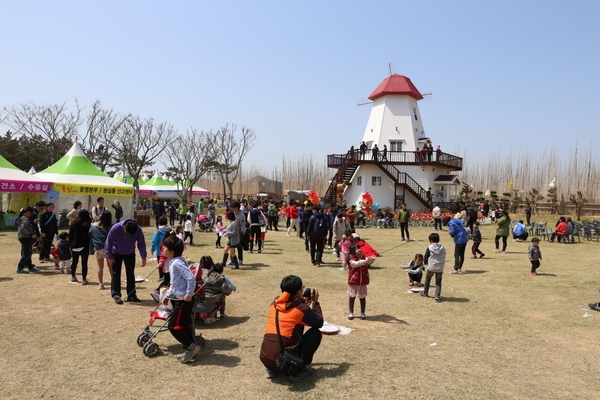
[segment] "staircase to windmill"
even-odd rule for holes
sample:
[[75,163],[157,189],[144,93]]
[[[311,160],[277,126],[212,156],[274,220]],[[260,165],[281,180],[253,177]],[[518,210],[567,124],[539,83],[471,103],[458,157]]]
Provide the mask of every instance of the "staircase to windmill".
[[[403,186],[421,202],[426,207],[431,208],[431,203],[424,188],[417,183],[411,176],[406,173],[400,171],[392,165],[387,163],[376,162],[377,166],[397,184]],[[359,165],[356,159],[346,155],[342,161],[340,166],[336,174],[332,180],[325,195],[325,199],[331,204],[337,204],[337,194],[336,187],[338,183],[345,182],[350,182]]]

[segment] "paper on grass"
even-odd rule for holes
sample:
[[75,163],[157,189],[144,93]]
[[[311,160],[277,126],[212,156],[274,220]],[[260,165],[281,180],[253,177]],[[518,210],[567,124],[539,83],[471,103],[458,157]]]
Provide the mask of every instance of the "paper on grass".
[[338,334],[343,335],[348,335],[354,329],[338,325],[332,324],[327,322],[325,320],[323,326],[330,326],[337,327],[339,330]]

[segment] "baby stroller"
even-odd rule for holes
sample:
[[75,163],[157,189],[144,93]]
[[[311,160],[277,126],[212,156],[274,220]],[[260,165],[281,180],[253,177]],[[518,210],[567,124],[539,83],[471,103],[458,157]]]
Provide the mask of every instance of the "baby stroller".
[[212,226],[211,222],[208,217],[208,216],[201,214],[197,217],[197,221],[199,225],[199,230],[203,232],[212,232]]
[[[163,305],[160,301],[158,306],[153,310],[149,311],[150,316],[148,324],[140,334],[137,339],[138,346],[142,347],[144,355],[148,357],[156,357],[159,352],[159,346],[153,341],[160,332],[168,331],[168,324],[172,314],[173,307],[170,300],[168,305]],[[196,288],[194,296],[194,300],[197,304],[204,295],[204,282],[202,278],[202,268],[196,263],[189,268],[196,278]],[[204,349],[206,345],[206,340],[200,334],[195,336],[195,342]],[[164,299],[167,289],[165,286],[160,293],[160,300]],[[194,310],[192,321],[195,321],[196,311]],[[162,321],[162,323],[154,324],[158,321]]]

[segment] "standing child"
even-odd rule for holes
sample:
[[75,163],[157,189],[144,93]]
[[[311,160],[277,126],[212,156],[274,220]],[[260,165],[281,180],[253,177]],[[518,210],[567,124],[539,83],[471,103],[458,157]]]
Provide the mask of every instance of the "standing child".
[[339,244],[339,248],[342,254],[342,266],[340,270],[348,271],[348,260],[350,249],[350,245],[354,242],[354,238],[351,229],[347,229]]
[[538,275],[536,271],[540,266],[540,260],[542,260],[542,255],[539,246],[540,238],[534,237],[531,244],[528,249],[528,256],[531,263],[531,275],[536,276]]
[[423,274],[423,261],[424,257],[422,254],[418,253],[412,261],[407,265],[403,267],[404,271],[407,272],[409,280],[409,286],[413,286],[422,287],[423,285],[421,282]]
[[59,236],[59,240],[57,246],[56,245],[58,256],[60,273],[62,274],[66,273],[70,273],[70,269],[71,251],[68,232],[62,232]]
[[424,262],[427,266],[427,271],[425,281],[424,289],[421,295],[425,297],[429,297],[428,294],[431,280],[434,274],[436,278],[436,284],[435,301],[439,303],[442,301],[441,295],[442,277],[445,264],[446,250],[444,246],[439,243],[440,238],[438,233],[433,233],[429,235],[429,245],[424,256]]
[[473,257],[471,258],[476,259],[477,259],[477,254],[479,254],[479,258],[483,258],[485,255],[480,249],[479,251],[479,246],[482,241],[482,236],[480,231],[479,228],[480,223],[479,222],[475,222],[473,223],[473,227],[472,238],[474,243],[473,244],[471,249]]
[[217,237],[215,245],[215,249],[219,249],[223,248],[221,245],[221,232],[223,231],[224,227],[222,220],[222,216],[218,216],[216,221],[215,230]]
[[195,246],[194,241],[193,243],[194,230],[194,226],[192,221],[192,217],[189,213],[185,216],[186,220],[184,226],[184,236],[185,238],[184,243],[189,243],[190,246]]
[[194,307],[194,297],[196,286],[196,279],[188,267],[187,263],[181,256],[184,249],[184,245],[182,241],[174,235],[170,235],[163,241],[164,249],[164,254],[169,260],[169,271],[172,278],[171,285],[167,291],[162,303],[166,306],[171,300],[173,307],[172,314],[168,322],[168,327],[173,337],[181,343],[185,351],[177,356],[183,364],[191,361],[199,354],[201,347],[195,343],[195,337],[194,322],[192,318]]
[[177,225],[176,230],[175,228],[176,235],[182,242],[186,242],[185,241],[184,229],[182,225]]
[[[160,258],[162,253],[162,243],[165,239],[168,234],[172,231],[170,226],[167,225],[167,217],[163,215],[160,215],[157,220],[159,226],[155,233],[153,234],[151,242],[151,253],[153,257],[156,253],[156,259],[160,262]],[[159,282],[164,281],[164,272],[162,268],[158,267],[159,273]]]
[[369,275],[368,270],[369,266],[375,261],[376,257],[372,256],[367,259],[365,257],[362,253],[362,249],[356,243],[350,244],[349,252],[350,252],[348,260],[349,264],[348,285],[347,293],[349,297],[349,311],[348,320],[354,320],[353,310],[356,297],[359,298],[361,310],[360,319],[363,320],[367,318],[365,312],[366,306],[367,286],[369,283]]

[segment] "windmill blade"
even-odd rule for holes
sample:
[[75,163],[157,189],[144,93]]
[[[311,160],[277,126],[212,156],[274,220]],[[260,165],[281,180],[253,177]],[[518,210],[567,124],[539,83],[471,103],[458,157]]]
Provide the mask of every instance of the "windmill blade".
[[432,92],[427,92],[429,93],[422,93],[423,98],[422,100],[428,101],[432,100],[433,96]]
[[369,105],[373,103],[373,101],[372,101],[367,98],[362,98],[364,99],[358,99],[357,102],[357,106],[362,106]]

